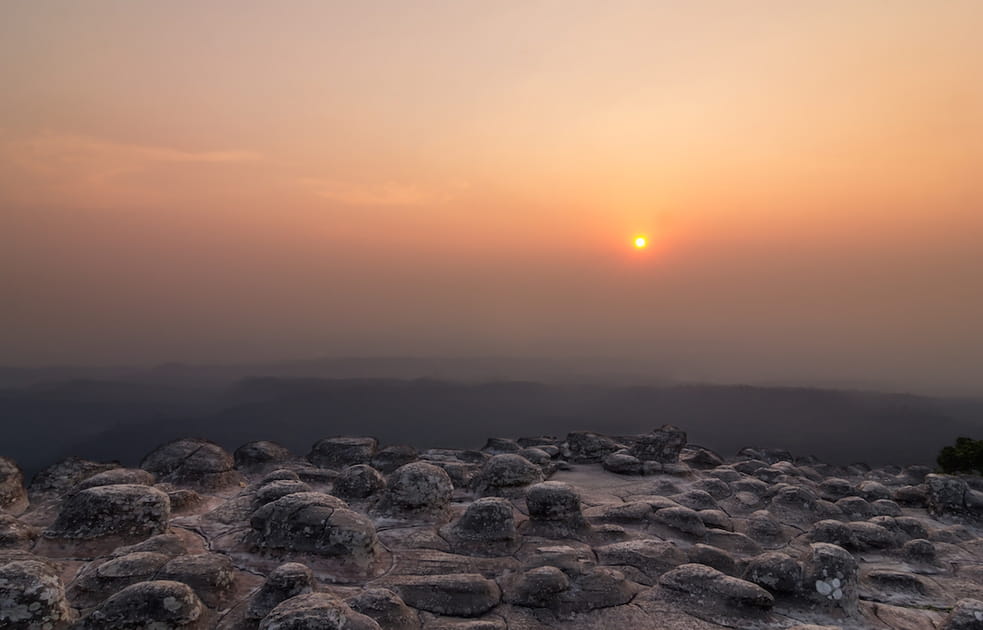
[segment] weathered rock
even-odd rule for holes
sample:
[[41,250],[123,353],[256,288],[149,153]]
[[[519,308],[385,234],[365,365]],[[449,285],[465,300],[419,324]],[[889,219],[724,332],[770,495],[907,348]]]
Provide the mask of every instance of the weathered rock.
[[621,605],[629,602],[637,591],[626,579],[622,572],[606,567],[586,567],[579,563],[565,562],[560,567],[547,564],[530,568],[523,572],[509,576],[504,581],[503,600],[515,606],[550,609],[562,618],[598,609]]
[[857,491],[860,496],[871,503],[877,500],[886,499],[890,499],[892,494],[890,489],[883,484],[879,482],[871,480],[866,480],[861,482],[857,486]]
[[69,457],[37,473],[33,478],[27,491],[32,499],[54,494],[59,495],[69,490],[84,479],[101,472],[121,467],[118,462],[106,463],[95,462],[76,457]]
[[66,600],[63,585],[56,570],[51,566],[43,562],[32,560],[22,560],[5,563],[0,563],[0,627],[12,630],[63,629],[74,619],[75,613]]
[[816,603],[829,608],[838,608],[850,613],[856,612],[858,598],[858,563],[849,552],[838,546],[827,543],[813,543],[803,556],[803,590],[807,598]]
[[402,466],[415,461],[419,458],[419,454],[416,448],[406,445],[392,445],[379,450],[373,455],[370,462],[372,466],[384,474],[389,474]]
[[714,546],[698,543],[687,549],[688,559],[686,562],[707,565],[724,573],[729,575],[736,576],[739,572],[738,563],[732,554],[724,550]]
[[203,606],[191,588],[183,583],[171,581],[144,581],[128,586],[103,602],[77,624],[78,630],[139,630],[158,628],[179,630],[200,628],[203,611]]
[[370,463],[378,447],[377,439],[370,437],[333,437],[323,439],[314,444],[307,457],[310,462],[320,467],[340,470],[350,465]]
[[608,471],[616,474],[631,475],[639,475],[643,474],[643,461],[625,451],[617,451],[606,456],[603,460],[603,468]]
[[802,567],[796,560],[781,552],[767,552],[750,559],[744,573],[743,578],[748,581],[763,587],[773,592],[784,593],[793,593],[801,588],[802,578]]
[[366,499],[382,491],[386,486],[386,482],[380,472],[371,466],[364,464],[358,464],[345,468],[336,480],[332,491],[335,495],[348,500]]
[[699,601],[722,601],[731,606],[765,609],[771,608],[774,604],[774,597],[761,587],[741,579],[728,576],[719,571],[708,566],[697,564],[684,564],[662,575],[658,582],[663,588],[683,594]]
[[851,495],[854,493],[854,487],[850,482],[844,479],[832,477],[824,480],[818,485],[819,496],[824,499],[834,502]]
[[214,553],[177,556],[170,560],[157,572],[155,579],[177,581],[190,585],[201,601],[213,608],[222,608],[227,602],[235,586],[235,579],[231,560],[225,555]]
[[510,438],[492,437],[487,439],[485,446],[481,450],[492,454],[513,453],[518,453],[522,448],[516,440]]
[[528,460],[516,454],[500,454],[494,456],[485,463],[478,478],[478,489],[482,494],[493,496],[510,495],[530,485],[543,481],[543,475],[540,468]]
[[346,504],[338,498],[320,493],[308,492],[290,494],[265,505],[255,511],[249,522],[255,533],[257,546],[264,549],[277,549],[335,557],[367,558],[375,552],[377,542],[375,528],[369,519],[348,509]]
[[27,492],[23,483],[23,474],[16,462],[9,458],[0,456],[0,511],[6,511],[19,514],[26,508],[28,503]]
[[680,459],[694,469],[699,469],[704,470],[714,468],[724,464],[724,459],[716,453],[706,448],[696,448],[693,450],[686,451],[681,454]]
[[125,485],[98,486],[86,489],[65,498],[53,525],[44,531],[44,537],[50,538],[82,540],[106,537],[118,537],[125,542],[133,542],[165,531],[170,514],[169,496],[159,490],[143,485]]
[[396,591],[406,603],[414,608],[442,615],[469,617],[479,616],[487,612],[497,605],[501,599],[501,591],[494,582],[476,574],[450,574],[452,575],[400,576],[391,578],[388,585]]
[[823,520],[814,524],[807,534],[810,541],[815,542],[830,543],[848,549],[856,549],[859,544],[852,530],[844,523],[833,520]]
[[874,510],[870,503],[861,497],[849,496],[835,502],[835,505],[841,509],[843,513],[848,519],[856,521],[862,521],[870,518],[875,515]]
[[632,455],[643,461],[654,461],[664,463],[674,463],[679,461],[679,455],[687,440],[687,434],[680,429],[671,425],[665,425],[649,434],[637,436],[630,450]]
[[377,507],[380,513],[389,515],[438,514],[443,512],[450,501],[453,493],[453,485],[449,476],[442,468],[426,462],[414,462],[398,468],[390,477],[381,502]]
[[623,542],[597,547],[595,551],[599,562],[606,565],[623,565],[633,567],[639,570],[648,578],[654,579],[663,573],[690,561],[687,554],[674,543],[666,541],[650,539],[642,539]]
[[247,619],[259,620],[267,616],[277,605],[293,597],[313,592],[316,585],[313,573],[307,566],[299,563],[291,562],[281,565],[269,573],[261,587],[251,598],[245,615]]
[[275,467],[294,458],[291,452],[284,446],[272,441],[254,441],[241,445],[233,454],[235,468],[247,472],[252,472]]
[[960,599],[956,605],[945,619],[940,627],[940,630],[979,630],[983,629],[983,601],[972,599]]
[[95,605],[129,585],[153,579],[158,570],[170,561],[171,557],[165,554],[147,551],[130,553],[101,562],[93,562],[83,568],[68,587],[67,594],[74,605],[80,607],[90,607]]
[[875,523],[867,522],[852,522],[847,524],[854,538],[857,542],[857,549],[861,551],[875,549],[889,549],[899,546],[902,542],[901,536],[882,526]]
[[26,549],[30,547],[39,535],[39,529],[22,522],[11,514],[4,513],[0,512],[0,550],[7,549]]
[[356,595],[347,599],[346,603],[354,610],[373,619],[385,630],[418,630],[421,626],[418,614],[408,607],[398,595],[389,589],[379,588],[367,588],[362,590]]
[[719,507],[715,499],[708,493],[702,490],[689,490],[684,492],[675,494],[670,497],[668,497],[680,505],[695,510],[713,510]]
[[354,611],[345,603],[333,595],[313,592],[295,596],[280,603],[260,622],[259,630],[381,630],[379,624],[369,617]]
[[512,505],[507,499],[492,497],[479,499],[469,504],[461,518],[446,529],[447,537],[471,550],[474,554],[487,551],[494,556],[513,552],[518,536]]
[[721,510],[711,509],[706,510],[701,510],[697,512],[698,515],[708,529],[719,529],[727,531],[734,531],[734,526],[733,521],[726,513]]
[[569,450],[571,460],[576,463],[599,463],[608,455],[623,448],[623,446],[606,436],[590,432],[572,432],[567,435],[565,444]]
[[257,489],[253,498],[253,506],[257,508],[288,495],[303,492],[312,492],[312,488],[307,484],[296,479],[278,479],[263,484]]
[[166,482],[181,486],[187,486],[197,490],[210,491],[218,490],[239,484],[240,476],[234,469],[234,461],[231,455],[218,445],[206,440],[189,438],[185,438],[170,442],[159,447],[146,456],[141,463],[140,467],[156,475],[159,482]]
[[153,474],[147,471],[140,469],[116,468],[97,473],[83,480],[74,486],[69,492],[74,493],[89,488],[110,485],[152,485],[156,482]]
[[668,507],[657,510],[650,518],[654,522],[683,534],[699,538],[705,536],[706,532],[706,527],[699,515],[695,510],[680,506],[675,507]]
[[937,557],[937,553],[935,545],[928,540],[922,539],[914,539],[906,542],[902,547],[901,551],[903,559],[907,562],[915,564],[935,564]]
[[966,513],[965,500],[967,489],[966,482],[954,476],[935,474],[926,475],[928,495],[928,501],[927,506],[930,514],[937,517],[946,516],[959,516]]
[[531,486],[526,494],[526,500],[529,516],[527,532],[534,535],[558,538],[565,537],[574,537],[586,533],[589,526],[581,511],[581,499],[575,488],[566,483],[550,481]]

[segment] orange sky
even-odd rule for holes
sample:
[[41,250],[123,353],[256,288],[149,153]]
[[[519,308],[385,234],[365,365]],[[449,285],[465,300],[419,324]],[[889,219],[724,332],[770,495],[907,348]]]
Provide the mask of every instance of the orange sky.
[[[983,4],[975,0],[676,2],[627,1],[211,2],[35,1],[0,4],[0,363],[21,364],[244,360],[343,354],[621,356],[651,359],[676,377],[732,381],[852,381],[904,388],[983,392],[983,38]],[[643,253],[630,247],[639,232],[652,242]]]

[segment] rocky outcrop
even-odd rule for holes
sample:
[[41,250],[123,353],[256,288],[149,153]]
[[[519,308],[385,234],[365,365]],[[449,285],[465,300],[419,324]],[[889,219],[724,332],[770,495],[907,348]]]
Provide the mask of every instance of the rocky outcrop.
[[359,464],[369,464],[378,447],[378,443],[375,438],[367,437],[333,437],[323,439],[314,444],[306,459],[316,466],[340,470],[348,466]]
[[218,445],[206,440],[187,438],[173,441],[159,447],[147,455],[140,464],[141,468],[154,474],[159,481],[207,492],[220,490],[239,484],[240,476],[234,469],[234,461],[232,456]]
[[166,531],[170,514],[170,504],[168,496],[159,490],[143,485],[121,484],[88,488],[68,496],[62,503],[56,521],[42,533],[46,538],[76,540],[85,540],[109,537],[118,538],[121,543],[133,542]]
[[0,565],[0,627],[15,630],[31,630],[45,628],[61,630],[67,627],[77,615],[67,602],[63,585],[55,566],[36,560],[21,560]]
[[23,474],[15,461],[6,457],[0,457],[0,512],[4,511],[16,514],[22,513],[28,504],[27,492],[23,482]]
[[197,630],[207,628],[204,617],[204,607],[190,587],[180,582],[160,580],[140,582],[126,587],[110,597],[85,616],[75,628],[79,630],[102,630],[108,628],[123,630],[141,630],[151,628],[164,628],[178,630]]
[[374,554],[377,542],[375,527],[370,519],[349,509],[343,501],[333,496],[314,492],[300,492],[287,495],[264,505],[254,512],[250,520],[250,525],[254,532],[256,544],[262,550],[280,550],[325,556],[364,559]]

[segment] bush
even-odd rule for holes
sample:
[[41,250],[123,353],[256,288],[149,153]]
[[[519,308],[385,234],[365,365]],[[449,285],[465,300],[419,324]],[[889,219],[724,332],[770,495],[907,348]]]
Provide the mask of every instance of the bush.
[[943,473],[956,473],[960,472],[969,473],[983,473],[983,440],[976,440],[966,437],[958,437],[954,446],[946,446],[940,452],[937,458],[937,462]]

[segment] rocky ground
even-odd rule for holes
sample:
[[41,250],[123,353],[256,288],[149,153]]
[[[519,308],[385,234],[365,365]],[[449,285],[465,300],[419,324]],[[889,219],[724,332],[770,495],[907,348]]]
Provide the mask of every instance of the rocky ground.
[[840,467],[770,449],[746,449],[729,458],[687,443],[684,432],[669,425],[645,435],[611,437],[577,431],[562,438],[491,439],[481,451],[381,446],[372,438],[329,438],[317,442],[303,459],[272,442],[253,442],[230,454],[207,440],[183,439],[163,445],[146,456],[138,469],[77,459],[65,460],[37,474],[27,487],[14,461],[0,457],[0,628],[154,629],[537,630],[547,629],[872,628],[966,630],[983,628],[983,479],[937,475],[925,467]]

